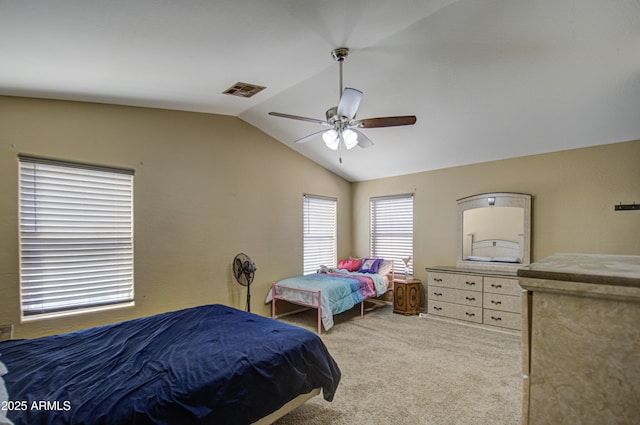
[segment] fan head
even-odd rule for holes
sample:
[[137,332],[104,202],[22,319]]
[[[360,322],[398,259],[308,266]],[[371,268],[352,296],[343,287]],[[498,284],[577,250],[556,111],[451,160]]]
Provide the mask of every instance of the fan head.
[[232,264],[234,277],[238,283],[244,286],[249,286],[254,278],[255,272],[257,269],[255,263],[253,263],[249,256],[243,253],[241,253],[236,255],[234,259]]

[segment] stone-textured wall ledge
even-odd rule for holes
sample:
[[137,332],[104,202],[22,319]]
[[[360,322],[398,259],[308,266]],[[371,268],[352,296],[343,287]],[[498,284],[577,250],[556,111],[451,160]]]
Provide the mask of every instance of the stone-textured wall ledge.
[[613,424],[636,424],[640,415],[638,396],[640,392],[640,285],[640,256],[580,254],[555,254],[518,271],[520,286],[527,291],[523,309],[529,312],[522,315],[527,322],[523,327],[523,425],[571,424],[590,425]]
[[[527,285],[531,284],[529,279],[537,279],[549,281],[536,283],[537,287],[530,289],[549,290],[564,292],[591,292],[599,294],[606,294],[628,296],[635,296],[640,288],[640,256],[622,255],[576,254],[567,254],[561,253],[545,258],[526,267],[518,270],[518,276],[526,279]],[[629,290],[603,288],[600,286],[619,287],[627,287]],[[581,283],[578,285],[571,285],[567,283]],[[554,281],[561,281],[555,285]]]

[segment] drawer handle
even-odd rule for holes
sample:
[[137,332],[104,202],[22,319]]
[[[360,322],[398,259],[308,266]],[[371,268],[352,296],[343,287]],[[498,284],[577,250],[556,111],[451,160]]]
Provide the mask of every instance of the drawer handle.
[[473,317],[476,315],[473,313],[465,312],[465,315],[469,317]]
[[434,278],[433,280],[436,282],[442,282],[443,279],[441,278]]
[[499,301],[491,300],[491,303],[496,305],[500,305],[501,303],[501,301]]
[[502,288],[502,285],[500,284],[491,284],[491,287],[494,288]]
[[442,310],[442,307],[440,307],[434,306],[433,308],[435,309],[433,310],[440,311]]
[[491,319],[496,321],[500,321],[503,320],[499,317],[497,317],[491,316]]
[[470,301],[474,301],[477,300],[473,297],[465,297],[466,300]]
[[438,293],[434,292],[433,295],[436,296],[441,296],[444,294],[442,293]]
[[472,281],[471,282],[469,281],[464,282],[468,285],[472,286],[476,284],[476,283]]

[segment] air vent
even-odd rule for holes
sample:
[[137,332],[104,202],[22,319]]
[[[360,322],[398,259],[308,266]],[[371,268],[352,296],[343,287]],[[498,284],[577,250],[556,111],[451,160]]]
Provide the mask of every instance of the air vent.
[[234,96],[249,98],[266,88],[266,87],[256,85],[242,82],[238,82],[223,92],[224,94],[228,94]]

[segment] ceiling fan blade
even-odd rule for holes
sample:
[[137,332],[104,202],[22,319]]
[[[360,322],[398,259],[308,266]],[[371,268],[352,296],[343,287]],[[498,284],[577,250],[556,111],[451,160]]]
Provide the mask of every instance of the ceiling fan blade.
[[358,110],[359,106],[363,93],[357,89],[349,88],[345,88],[342,94],[338,105],[337,112],[337,116],[344,116],[349,118],[350,120],[354,118]]
[[315,132],[306,136],[303,137],[293,142],[296,143],[304,143],[310,141],[320,134],[325,132],[327,130],[320,130],[322,131]]
[[356,129],[352,129],[358,136],[358,145],[362,148],[366,148],[372,146],[373,146],[373,142],[363,133],[360,131]]
[[293,115],[275,112],[269,112],[269,115],[285,118],[311,122],[327,126],[333,126],[328,121],[311,118],[304,117]]
[[359,120],[354,124],[360,128],[367,128],[388,127],[410,125],[416,124],[417,118],[414,116],[390,116],[392,117],[387,117],[371,118]]

